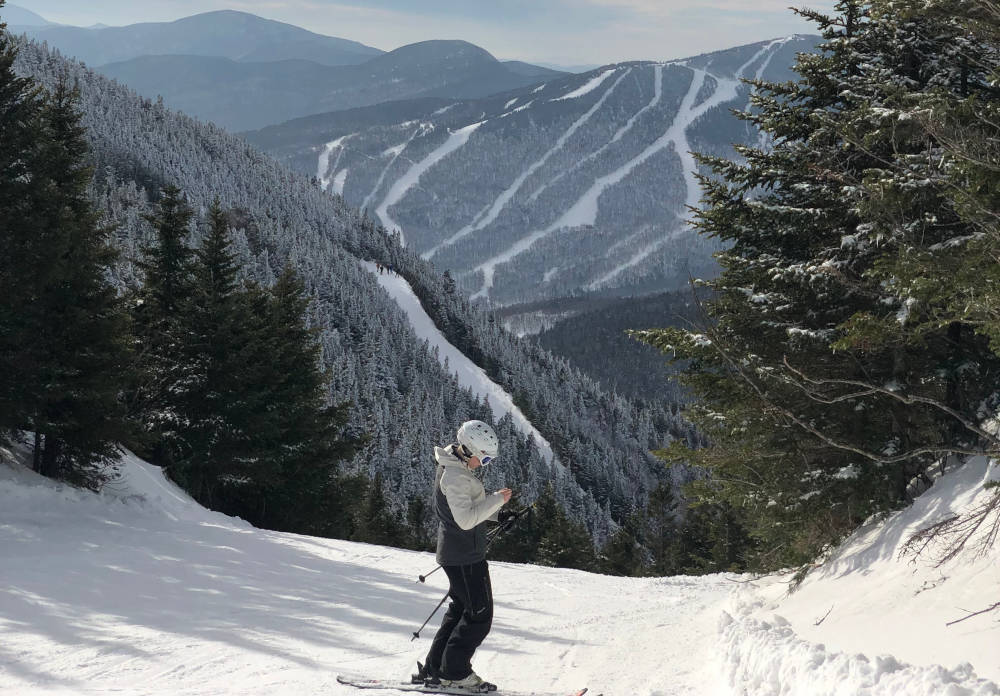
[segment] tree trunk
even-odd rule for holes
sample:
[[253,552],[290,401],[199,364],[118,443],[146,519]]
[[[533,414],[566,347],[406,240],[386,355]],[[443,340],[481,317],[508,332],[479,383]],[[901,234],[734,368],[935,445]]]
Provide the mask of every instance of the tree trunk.
[[43,447],[42,437],[41,433],[35,430],[34,435],[33,462],[33,471],[41,474],[42,445]]
[[61,452],[61,441],[57,438],[50,436],[46,436],[41,465],[41,473],[45,476],[51,478],[56,478],[59,472],[59,460]]

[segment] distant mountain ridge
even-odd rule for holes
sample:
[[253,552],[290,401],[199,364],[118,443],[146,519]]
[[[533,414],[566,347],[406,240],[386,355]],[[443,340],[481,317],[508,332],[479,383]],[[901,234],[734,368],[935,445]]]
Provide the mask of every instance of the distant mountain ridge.
[[729,110],[748,107],[749,88],[740,78],[790,79],[796,53],[814,49],[816,37],[792,36],[667,63],[635,62],[613,65],[480,99],[455,101],[431,112],[397,103],[391,107],[402,116],[394,125],[381,118],[368,125],[334,114],[318,116],[246,134],[246,138],[304,172],[312,172],[323,187],[362,208],[392,231],[399,230],[407,245],[441,270],[449,269],[462,291],[502,306],[589,293],[625,295],[672,291],[686,285],[690,276],[714,275],[713,244],[688,228],[689,208],[701,199],[692,150],[734,157],[733,143],[756,144],[760,136]]
[[90,65],[148,98],[163,97],[166,105],[233,131],[251,130],[313,114],[354,108],[395,100],[434,97],[468,100],[533,84],[565,74],[518,61],[501,62],[483,49],[464,41],[423,41],[387,52],[352,41],[322,35],[243,12],[225,10],[197,15],[172,22],[136,24],[124,27],[88,28],[61,26],[11,26],[12,31],[24,33]]
[[232,131],[250,130],[312,114],[355,108],[395,100],[432,97],[459,99],[477,98],[537,83],[557,73],[533,73],[521,67],[513,71],[484,50],[465,41],[427,41],[402,47],[359,64],[332,67],[305,60],[253,63],[221,57],[181,55],[144,56],[102,66],[97,70],[150,98],[162,95],[166,104],[195,117],[209,120]]
[[53,26],[52,24],[39,15],[27,9],[14,5],[7,5],[0,9],[0,20],[7,23],[12,26],[17,25],[27,27]]
[[[323,65],[334,66],[357,64],[383,53],[380,49],[345,39],[320,35],[288,24],[233,10],[222,10],[200,14],[170,22],[143,23],[120,27],[88,28],[57,25],[38,27],[18,27],[19,22],[10,21],[12,31],[24,29],[29,36],[57,48],[64,54],[93,66],[125,61],[147,55],[196,55],[258,62],[294,59],[309,60]],[[6,14],[7,9],[0,11],[0,16]]]

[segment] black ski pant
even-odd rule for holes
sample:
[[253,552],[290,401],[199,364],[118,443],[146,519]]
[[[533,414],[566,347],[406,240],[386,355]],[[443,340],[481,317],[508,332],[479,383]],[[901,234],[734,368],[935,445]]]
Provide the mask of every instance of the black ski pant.
[[443,567],[449,579],[449,596],[452,600],[426,657],[426,666],[430,674],[449,680],[465,679],[472,671],[471,658],[491,629],[493,615],[493,600],[488,564],[484,560],[470,565]]

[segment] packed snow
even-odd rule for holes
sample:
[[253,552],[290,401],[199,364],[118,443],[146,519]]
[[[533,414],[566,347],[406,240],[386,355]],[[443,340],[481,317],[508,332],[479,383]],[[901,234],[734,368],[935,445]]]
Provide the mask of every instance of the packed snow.
[[424,309],[408,282],[400,276],[390,271],[380,273],[372,263],[366,261],[363,266],[376,275],[379,283],[402,309],[408,318],[412,328],[419,339],[427,341],[430,347],[437,350],[438,359],[451,373],[456,375],[460,385],[471,390],[480,398],[486,397],[496,420],[509,414],[522,434],[532,436],[540,453],[546,461],[552,462],[554,457],[552,449],[549,443],[514,403],[512,396],[499,385],[492,381],[482,368],[477,365],[446,339]]
[[389,148],[383,152],[383,157],[390,157],[390,161],[385,166],[382,170],[372,190],[364,200],[361,207],[363,209],[367,209],[370,203],[380,190],[387,174],[392,168],[401,154],[417,135],[426,132],[428,127],[423,125],[418,125],[409,136],[406,141],[393,147]]
[[[322,150],[318,162],[317,178],[321,183],[322,189],[327,190],[330,186],[333,177],[337,172],[339,161],[344,150],[344,143],[355,134],[351,134],[336,139],[326,144]],[[337,156],[332,165],[329,163],[335,149],[337,152]]]
[[452,132],[443,144],[437,148],[420,161],[415,163],[397,180],[393,184],[380,205],[376,208],[375,213],[389,232],[400,231],[401,241],[405,241],[400,227],[388,212],[389,207],[400,201],[413,186],[417,184],[421,175],[449,155],[460,148],[466,143],[473,133],[484,122],[480,121]]
[[586,95],[598,88],[615,70],[613,68],[603,71],[578,88],[560,97],[551,100],[556,101],[567,100],[581,97]]
[[[28,696],[60,694],[345,695],[359,692],[334,680],[339,670],[405,679],[425,653],[440,618],[433,619],[415,643],[409,640],[446,590],[442,573],[416,581],[435,566],[433,554],[253,529],[245,522],[203,509],[166,479],[160,470],[126,453],[120,464],[120,477],[98,495],[45,480],[24,467],[27,452],[2,450],[0,462],[0,692]],[[631,579],[509,563],[490,563],[496,602],[494,627],[473,661],[478,672],[506,688],[557,694],[585,686],[606,696],[883,696],[998,696],[1000,617],[988,613],[947,628],[942,624],[997,598],[997,550],[982,559],[962,557],[939,569],[897,558],[897,550],[910,531],[977,502],[984,481],[1000,473],[983,459],[943,476],[912,508],[860,531],[789,597],[783,577],[755,578],[729,575]]]
[[[442,248],[451,245],[471,233],[484,228],[492,223],[520,190],[526,180],[546,163],[554,154],[562,149],[570,138],[600,109],[621,82],[631,72],[631,68],[624,72],[589,110],[580,117],[559,137],[554,145],[519,175],[496,199],[488,209],[486,215],[468,224],[442,243],[422,255],[426,259],[430,258]],[[614,71],[608,71],[609,76]]]

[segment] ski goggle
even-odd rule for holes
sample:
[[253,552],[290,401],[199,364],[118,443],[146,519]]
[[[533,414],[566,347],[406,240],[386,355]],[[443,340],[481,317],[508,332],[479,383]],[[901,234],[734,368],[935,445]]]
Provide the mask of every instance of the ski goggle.
[[482,465],[487,465],[496,460],[496,457],[486,456],[480,457],[480,461]]

